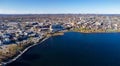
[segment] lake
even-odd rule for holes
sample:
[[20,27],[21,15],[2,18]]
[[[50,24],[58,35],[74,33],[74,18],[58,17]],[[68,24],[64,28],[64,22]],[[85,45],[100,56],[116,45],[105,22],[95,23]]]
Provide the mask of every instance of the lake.
[[42,43],[38,45],[33,47],[30,49],[17,60],[14,62],[7,65],[8,66],[120,66],[120,33],[88,33],[70,32],[66,32],[65,34],[61,36],[57,36],[51,37]]

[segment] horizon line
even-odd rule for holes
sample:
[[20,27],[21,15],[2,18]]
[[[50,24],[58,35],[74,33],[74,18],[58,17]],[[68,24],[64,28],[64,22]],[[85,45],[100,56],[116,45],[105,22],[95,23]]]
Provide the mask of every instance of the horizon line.
[[120,13],[117,14],[117,13],[12,13],[14,14],[10,13],[2,13],[4,14],[0,13],[0,15],[26,15],[24,14],[29,15],[40,15],[44,14],[42,15],[46,14],[44,15],[51,14],[93,14],[97,15],[98,14],[98,15],[102,14],[106,14],[108,15],[111,14],[109,15],[114,14],[112,15],[116,14],[115,15],[120,15]]

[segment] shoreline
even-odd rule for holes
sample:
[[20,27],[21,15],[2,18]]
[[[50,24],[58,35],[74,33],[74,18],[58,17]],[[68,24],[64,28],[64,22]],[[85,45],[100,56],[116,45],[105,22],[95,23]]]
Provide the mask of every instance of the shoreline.
[[91,32],[80,31],[70,30],[70,31],[82,33],[88,34],[91,33],[120,33],[120,31],[111,31],[105,32],[106,31],[101,32],[103,31],[99,32],[95,32],[97,31]]
[[50,37],[43,37],[41,41],[40,42],[29,46],[22,51],[19,53],[21,54],[19,54],[12,59],[8,60],[10,61],[5,62],[1,62],[0,66],[6,66],[6,65],[15,61],[27,51],[31,48],[35,46],[40,44],[49,38]]
[[92,30],[90,29],[80,28],[71,28],[70,31],[78,32],[83,33],[120,33],[120,30],[108,29],[104,30],[104,29],[93,30],[95,29]]
[[95,33],[120,33],[120,32],[82,32],[78,31],[74,31],[72,32],[77,32],[86,34]]
[[[61,32],[62,33],[64,34],[65,32],[69,32],[69,31],[60,31],[60,32],[56,32],[49,35],[47,34],[46,36],[38,40],[41,40],[40,42],[36,43],[27,47],[23,51],[20,51],[20,54],[17,55],[11,59],[5,62],[2,62],[0,63],[0,66],[6,66],[8,64],[11,63],[17,60],[18,58],[21,57],[25,52],[28,51],[29,49],[37,45],[41,44],[43,42],[49,38],[53,36],[56,36],[59,35],[59,33]],[[73,32],[85,33],[85,34],[88,34],[88,33],[116,33],[116,32],[80,32],[80,31],[74,31],[74,30],[72,30]],[[120,32],[117,32],[117,33],[120,33]],[[61,33],[60,35],[62,35]],[[70,31],[71,32],[71,31]],[[41,39],[42,39],[42,40]]]
[[[58,31],[60,32],[55,32],[50,35],[46,34],[47,35],[38,40],[42,40],[40,41],[39,42],[29,46],[24,49],[22,49],[24,50],[19,52],[21,53],[17,55],[11,59],[9,59],[9,60],[5,62],[1,62],[0,65],[1,66],[6,66],[6,65],[11,63],[15,61],[27,51],[31,48],[35,46],[40,44],[49,38],[53,36],[54,36],[60,35],[56,33],[62,32],[60,33],[64,33],[64,31]],[[56,34],[57,35],[55,35],[55,34]]]

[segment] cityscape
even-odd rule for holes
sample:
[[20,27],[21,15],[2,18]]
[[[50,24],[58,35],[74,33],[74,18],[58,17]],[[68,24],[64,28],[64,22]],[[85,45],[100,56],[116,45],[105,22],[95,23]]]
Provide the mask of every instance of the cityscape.
[[[77,13],[73,10],[71,10],[72,7],[70,8],[71,12],[69,10],[67,13],[62,11],[56,10],[52,12],[52,7],[57,8],[55,7],[62,9],[61,8],[65,6],[66,9],[71,6],[76,9],[75,4],[79,5],[79,3],[84,3],[81,5],[88,4],[89,1],[91,3],[89,4],[94,4],[94,0],[90,1],[86,0],[86,2],[82,0],[81,1],[75,0],[78,2],[74,2],[74,0],[70,0],[69,4],[63,5],[69,0],[64,1],[62,0],[54,1],[56,0],[48,1],[50,0],[41,1],[33,2],[40,5],[38,6],[42,9],[41,5],[42,6],[44,2],[49,3],[50,7],[46,6],[43,7],[43,11],[44,11],[44,7],[49,7],[47,8],[51,10],[50,11],[42,13],[40,11],[32,10],[29,12],[27,12],[23,9],[27,7],[25,5],[26,4],[22,2],[28,2],[28,0],[21,0],[20,3],[17,2],[17,0],[10,1],[10,5],[8,0],[5,1],[1,0],[0,13],[0,66],[119,66],[120,64],[120,44],[119,46],[120,40],[120,11],[117,7],[120,6],[117,2],[118,2],[120,2],[120,1],[114,2],[114,0],[99,1],[95,1],[95,3],[101,3],[106,2],[107,5],[112,6],[112,2],[116,3],[116,7],[116,8],[117,12],[111,9],[112,10],[107,13],[104,9],[102,13],[102,11],[98,12],[96,6],[96,10],[93,9],[94,11],[87,12],[83,10],[83,12],[79,12],[79,8]],[[8,11],[2,8],[8,8],[9,4],[12,9],[17,11]],[[18,4],[23,3],[23,4],[25,7],[21,6],[16,6],[17,4],[15,3],[18,3]],[[22,12],[18,11],[17,7],[22,7],[24,8],[20,10]],[[35,0],[29,0],[31,1],[27,4],[29,5]],[[101,4],[98,4],[98,8],[100,6],[104,8],[105,9]],[[86,6],[82,7],[87,9],[87,8],[90,5]],[[28,11],[29,11],[32,6],[28,7]],[[1,7],[5,5],[8,4],[6,7]],[[53,3],[54,2],[57,4],[53,5]],[[32,4],[34,8],[34,6],[36,4]],[[38,2],[42,2],[42,3],[36,3]],[[101,8],[98,10],[102,10]],[[73,5],[69,5],[72,4],[73,2]],[[14,4],[16,5],[11,5]]]

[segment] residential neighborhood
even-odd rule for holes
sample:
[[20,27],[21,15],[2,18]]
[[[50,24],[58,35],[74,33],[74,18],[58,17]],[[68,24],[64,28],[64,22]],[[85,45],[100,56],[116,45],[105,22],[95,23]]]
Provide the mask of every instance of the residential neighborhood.
[[73,31],[82,32],[90,32],[88,33],[95,32],[120,32],[120,16],[110,15],[97,15],[75,14],[58,14],[54,15],[50,14],[52,15],[4,15],[0,16],[0,62],[5,61],[6,61],[11,57],[22,52],[22,50],[29,46],[33,44],[39,43],[43,38],[47,36],[47,34],[49,34],[57,32],[63,30]]
[[[119,31],[120,29],[120,16],[114,16],[110,15],[112,16],[100,15],[79,15],[75,14],[71,15],[67,14],[69,15],[61,15],[57,14],[59,15],[26,15],[28,16],[23,15],[19,15],[13,16],[15,15],[10,16],[6,15],[4,16],[0,16],[0,42],[0,46],[6,45],[14,43],[21,41],[26,40],[30,37],[32,36],[33,37],[40,37],[46,33],[49,33],[51,31],[57,31],[57,29],[56,29],[57,27],[59,31],[60,30],[59,28],[63,29],[68,28],[78,28],[78,29],[80,28],[88,30],[93,30],[93,32],[99,30],[108,31],[112,30]],[[55,28],[56,30],[51,30]],[[18,21],[19,20],[21,21]]]

